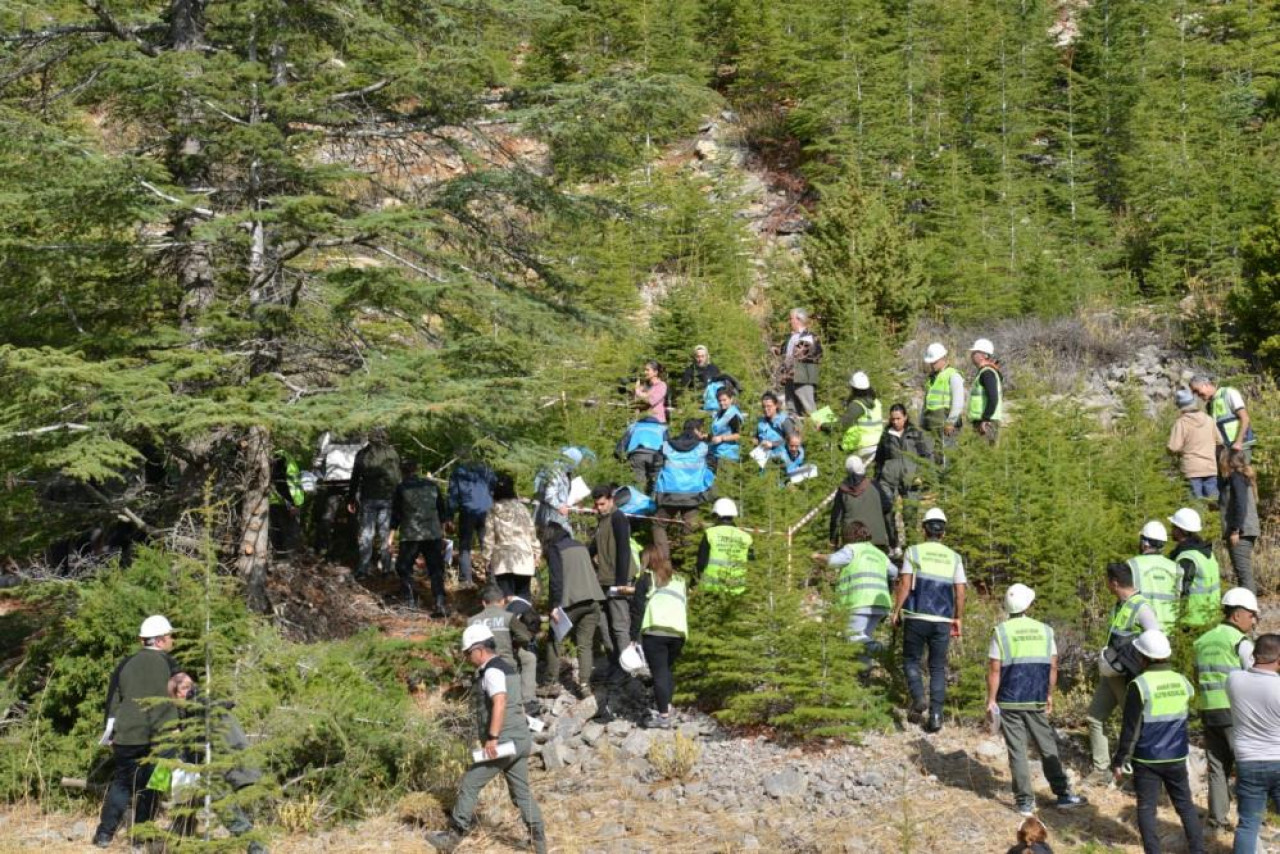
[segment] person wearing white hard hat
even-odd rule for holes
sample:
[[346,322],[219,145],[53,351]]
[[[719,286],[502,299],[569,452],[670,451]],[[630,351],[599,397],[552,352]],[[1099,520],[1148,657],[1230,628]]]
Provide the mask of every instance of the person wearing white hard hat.
[[1044,773],[1056,798],[1055,807],[1067,809],[1087,804],[1084,798],[1073,794],[1059,758],[1055,735],[1049,721],[1057,678],[1057,649],[1052,627],[1025,615],[1035,598],[1034,589],[1016,582],[1006,590],[1004,605],[1008,618],[995,627],[988,650],[987,699],[988,714],[998,721],[1008,749],[1015,809],[1020,815],[1029,816],[1035,814],[1035,801],[1028,758],[1028,743],[1034,741],[1041,756]]
[[1167,520],[1171,523],[1171,536],[1176,545],[1170,556],[1177,567],[1181,580],[1179,593],[1182,599],[1180,611],[1180,624],[1189,628],[1201,629],[1209,625],[1219,616],[1221,596],[1221,572],[1211,544],[1201,539],[1202,524],[1200,514],[1195,509],[1183,507]]
[[427,841],[438,850],[447,852],[455,850],[472,827],[476,808],[483,787],[501,773],[505,778],[511,799],[528,829],[533,850],[546,854],[546,838],[542,815],[533,797],[528,775],[528,759],[532,746],[532,737],[523,711],[520,679],[514,667],[498,655],[492,630],[482,624],[473,624],[464,629],[461,648],[469,664],[476,668],[473,690],[473,711],[483,758],[473,763],[463,775],[455,804],[450,813],[448,830],[427,833]]
[[844,524],[841,549],[829,554],[814,553],[813,559],[840,573],[835,585],[837,602],[848,612],[847,638],[850,642],[864,644],[868,653],[877,653],[883,650],[883,645],[873,639],[875,631],[892,607],[891,578],[896,572],[886,553],[870,542],[870,533],[862,522],[854,520]]
[[138,634],[142,648],[120,662],[110,677],[106,703],[104,741],[111,743],[114,770],[92,843],[98,847],[109,847],[130,803],[134,803],[134,825],[152,820],[159,803],[159,792],[147,787],[155,765],[148,758],[163,729],[178,717],[176,708],[168,702],[158,702],[153,698],[168,698],[168,680],[181,669],[169,653],[173,645],[173,627],[163,615],[151,615],[142,622]]
[[1230,701],[1226,690],[1229,673],[1252,667],[1254,646],[1249,637],[1258,622],[1258,603],[1253,593],[1243,588],[1233,588],[1223,595],[1221,604],[1222,622],[1199,637],[1194,643],[1197,680],[1201,694],[1200,706],[1207,762],[1209,791],[1206,824],[1210,831],[1224,831],[1230,828],[1229,816],[1230,792],[1228,781],[1234,766],[1232,719]]
[[[942,716],[946,695],[946,661],[950,638],[961,636],[967,582],[962,558],[943,543],[947,521],[945,513],[936,506],[925,513],[923,523],[924,541],[905,550],[897,584],[892,622],[903,627],[903,665],[911,699],[909,719],[917,722],[924,718],[923,727],[926,732],[938,732],[942,727]],[[929,692],[926,700],[921,664],[927,648],[929,661]]]
[[994,346],[989,339],[978,338],[969,350],[970,360],[977,370],[969,395],[968,418],[978,433],[992,443],[996,440],[999,427],[1003,419],[1003,378],[994,355]]
[[1173,668],[1169,660],[1172,654],[1169,638],[1162,632],[1149,630],[1139,635],[1133,643],[1142,672],[1130,683],[1126,694],[1119,743],[1110,764],[1116,784],[1122,780],[1125,768],[1132,763],[1133,784],[1137,802],[1137,821],[1145,852],[1160,852],[1161,844],[1157,815],[1157,807],[1161,788],[1166,792],[1181,820],[1189,854],[1205,854],[1201,821],[1192,797],[1186,761],[1189,754],[1189,712],[1194,689],[1190,682]]
[[1134,586],[1134,572],[1127,563],[1111,563],[1106,568],[1106,584],[1108,591],[1118,599],[1111,618],[1107,644],[1099,656],[1099,678],[1087,712],[1087,723],[1093,770],[1088,779],[1091,784],[1110,786],[1113,781],[1109,763],[1111,756],[1105,730],[1106,722],[1123,700],[1127,681],[1138,674],[1137,658],[1132,649],[1133,640],[1143,631],[1160,630],[1161,624],[1149,602]]
[[1202,409],[1194,394],[1185,389],[1177,389],[1174,401],[1179,413],[1171,428],[1167,445],[1168,452],[1178,457],[1181,472],[1188,482],[1192,499],[1217,500],[1218,494],[1216,451],[1222,440],[1212,418]]
[[858,454],[849,454],[845,460],[846,476],[839,486],[831,508],[828,530],[828,538],[833,547],[839,545],[844,526],[851,521],[863,522],[869,532],[871,543],[888,554],[898,546],[898,533],[894,513],[892,497],[866,473],[866,464]]
[[960,427],[965,403],[964,379],[960,372],[948,364],[948,351],[941,343],[933,342],[926,348],[923,359],[929,370],[920,424],[922,429],[946,437],[947,445],[952,443],[951,438]]
[[847,453],[857,453],[868,463],[873,459],[884,429],[884,416],[883,407],[866,373],[858,371],[851,376],[849,383],[850,390],[845,412],[837,424],[824,424],[822,430],[841,430],[840,448]]
[[675,573],[669,557],[656,548],[649,556],[648,568],[638,578],[630,606],[630,645],[640,645],[652,676],[655,705],[644,725],[648,728],[668,729],[674,724],[674,709],[672,705],[674,686],[673,670],[688,634],[687,584],[683,576]]
[[1268,799],[1275,803],[1280,786],[1280,740],[1275,736],[1280,729],[1280,634],[1262,634],[1257,640],[1254,650],[1254,661],[1249,669],[1232,672],[1227,679],[1227,693],[1231,707],[1237,780],[1236,788],[1238,817],[1233,850],[1239,854],[1254,854],[1258,849],[1259,828],[1265,823]]
[[1164,526],[1160,521],[1152,520],[1146,523],[1141,530],[1139,541],[1140,554],[1126,561],[1132,569],[1136,588],[1151,603],[1163,628],[1171,630],[1178,620],[1181,589],[1181,572],[1171,559],[1161,554],[1169,537]]
[[750,533],[739,528],[736,524],[738,509],[733,499],[722,497],[715,501],[712,508],[713,524],[705,529],[696,560],[696,581],[704,591],[739,595],[746,591],[747,572],[750,561],[754,559],[753,539]]

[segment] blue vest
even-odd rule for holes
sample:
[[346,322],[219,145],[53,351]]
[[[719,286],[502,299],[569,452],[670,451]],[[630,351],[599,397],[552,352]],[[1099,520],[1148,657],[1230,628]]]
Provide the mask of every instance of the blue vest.
[[805,465],[805,451],[803,445],[799,449],[798,455],[793,459],[789,450],[784,451],[782,458],[785,465],[786,474],[789,476],[797,474]]
[[714,413],[719,410],[718,395],[718,391],[727,385],[725,381],[719,379],[709,382],[704,390],[703,404],[702,409],[705,411]]
[[[728,435],[732,432],[730,425],[734,417],[742,418],[742,414],[735,404],[731,406],[722,413],[718,413],[712,421],[711,430],[713,436]],[[740,459],[740,447],[737,441],[723,442],[712,446],[712,453],[716,458],[736,461]]]
[[710,489],[714,481],[714,474],[707,465],[708,445],[704,442],[700,442],[689,451],[679,451],[668,443],[664,443],[662,447],[664,463],[655,485],[655,493],[660,494],[692,496],[700,495]]
[[780,457],[785,451],[785,438],[782,432],[782,427],[786,424],[788,417],[785,413],[779,412],[771,420],[762,415],[758,418],[756,432],[757,439],[761,441],[767,441],[775,443],[775,447],[770,450],[770,457]]
[[667,425],[652,419],[644,419],[633,424],[628,431],[626,447],[627,455],[639,449],[656,451],[662,448],[666,438],[667,430]]
[[948,547],[937,541],[927,541],[908,548],[904,560],[915,568],[911,590],[904,604],[904,611],[909,614],[927,615],[952,619],[955,614],[955,602],[954,579],[962,565],[960,557]]
[[627,492],[627,501],[619,504],[618,509],[626,515],[641,515],[645,516],[652,515],[657,509],[656,503],[648,496],[634,486],[627,486],[619,489],[615,494],[615,499],[624,488]]
[[1043,708],[1049,696],[1054,642],[1053,629],[1041,622],[1019,615],[997,625],[994,632],[1001,663],[1000,681],[996,699],[999,706],[1012,709]]

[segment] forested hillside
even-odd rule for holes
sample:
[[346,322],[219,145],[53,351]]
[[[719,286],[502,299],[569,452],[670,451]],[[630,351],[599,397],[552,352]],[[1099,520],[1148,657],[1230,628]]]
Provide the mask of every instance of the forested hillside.
[[[1010,422],[995,449],[969,435],[927,486],[929,502],[946,507],[978,599],[948,710],[981,714],[984,639],[997,611],[987,596],[1015,580],[1035,585],[1078,674],[1105,628],[1104,565],[1131,555],[1140,526],[1185,504],[1185,486],[1163,450],[1183,369],[1210,372],[1248,392],[1263,488],[1262,586],[1273,589],[1271,440],[1280,417],[1272,376],[1280,347],[1280,6],[1249,0],[49,0],[0,4],[0,568],[30,581],[4,610],[2,743],[0,798],[54,797],[56,776],[82,772],[92,755],[100,695],[137,612],[181,613],[192,632],[179,649],[264,737],[265,798],[320,809],[298,827],[367,816],[410,790],[443,795],[459,762],[457,711],[433,693],[426,716],[400,693],[406,674],[435,686],[459,675],[453,622],[391,642],[368,633],[326,645],[294,642],[357,628],[330,605],[367,594],[338,572],[323,601],[286,604],[280,591],[332,569],[318,558],[273,557],[267,534],[273,462],[309,464],[322,434],[353,437],[384,426],[402,455],[439,474],[466,452],[514,474],[523,497],[562,444],[589,446],[600,459],[582,473],[592,484],[631,477],[610,452],[630,420],[629,387],[648,358],[679,372],[698,343],[743,384],[742,405],[753,425],[761,393],[777,385],[769,347],[783,336],[788,308],[806,307],[826,350],[818,402],[842,410],[851,371],[867,371],[884,401],[919,409],[924,344],[942,339],[958,357],[977,335],[996,339],[1009,381]],[[827,549],[826,513],[797,524],[834,489],[843,470],[838,438],[815,433],[808,452],[821,477],[787,490],[749,464],[721,472],[717,485],[758,533],[751,602],[731,612],[693,603],[695,635],[680,669],[677,700],[772,735],[850,738],[891,727],[903,690],[892,655],[871,674],[830,606],[830,583],[809,556]],[[1131,368],[1141,346],[1161,355],[1146,385]],[[1069,723],[1080,723],[1087,695],[1061,704]],[[323,630],[297,625],[308,607]]]

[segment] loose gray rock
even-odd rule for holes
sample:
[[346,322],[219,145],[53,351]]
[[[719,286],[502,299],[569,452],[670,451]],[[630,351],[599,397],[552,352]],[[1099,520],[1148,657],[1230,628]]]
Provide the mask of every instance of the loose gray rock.
[[637,729],[629,733],[621,743],[620,747],[622,751],[630,755],[639,757],[647,755],[653,740],[647,731]]
[[977,747],[976,751],[979,757],[987,759],[995,759],[1004,758],[1006,751],[1004,744],[992,739],[988,739],[980,742]]
[[788,769],[770,775],[764,778],[763,783],[766,794],[776,799],[802,797],[808,787],[808,781],[801,773],[793,769]]
[[584,725],[580,734],[581,739],[586,745],[594,747],[598,741],[602,738],[605,732],[605,727],[601,724],[593,722],[589,722]]
[[624,736],[631,732],[633,728],[633,724],[625,720],[619,719],[609,722],[605,727],[605,732],[612,736]]

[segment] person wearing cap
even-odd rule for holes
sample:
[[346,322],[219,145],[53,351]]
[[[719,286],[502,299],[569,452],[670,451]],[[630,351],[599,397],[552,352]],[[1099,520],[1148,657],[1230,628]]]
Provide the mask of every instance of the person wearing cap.
[[1171,523],[1172,538],[1176,545],[1170,557],[1175,564],[1181,579],[1179,590],[1182,600],[1180,624],[1189,628],[1202,628],[1209,625],[1219,615],[1221,595],[1221,572],[1211,544],[1201,539],[1202,522],[1199,513],[1193,509],[1183,507],[1167,520]]
[[1242,395],[1237,389],[1226,386],[1219,388],[1206,375],[1195,375],[1189,382],[1189,387],[1195,395],[1208,404],[1208,414],[1215,422],[1223,444],[1227,447],[1244,453],[1248,460],[1256,440],[1251,424],[1251,419]]
[[687,390],[701,392],[713,381],[721,375],[721,371],[711,360],[709,350],[705,345],[699,344],[693,349],[691,362],[684,369],[681,379],[681,387]]
[[670,560],[664,552],[658,550],[650,555],[648,566],[639,576],[630,605],[630,643],[640,645],[652,676],[655,705],[644,726],[665,730],[672,726],[674,718],[672,699],[674,692],[673,668],[679,657],[688,633],[687,585],[683,576],[675,573]]
[[[867,462],[874,458],[884,430],[884,416],[882,404],[875,392],[866,373],[859,371],[853,374],[849,381],[850,391],[846,409],[838,423],[838,429],[842,431],[840,446],[845,453],[857,453]],[[825,424],[822,429],[835,429],[837,425]]]
[[1132,569],[1136,588],[1150,603],[1165,630],[1170,630],[1178,622],[1182,574],[1174,562],[1162,554],[1168,538],[1164,525],[1156,520],[1150,520],[1141,529],[1139,543],[1140,553],[1126,562]]
[[960,426],[965,403],[964,379],[960,372],[948,364],[948,351],[940,342],[932,342],[926,349],[922,359],[929,369],[921,420],[921,428],[944,437],[947,444],[953,442],[951,438]]
[[698,523],[698,509],[711,497],[716,475],[709,463],[710,448],[706,441],[705,426],[702,419],[687,419],[680,434],[667,440],[662,447],[663,465],[655,485],[654,499],[658,509],[654,517],[653,540],[658,547],[671,555],[671,538],[667,530],[673,519],[677,524],[676,540],[681,541]]
[[163,729],[177,718],[177,709],[169,702],[157,702],[155,698],[168,698],[169,679],[180,670],[170,653],[173,646],[172,627],[165,616],[151,615],[143,621],[138,632],[141,648],[118,664],[110,678],[105,707],[105,738],[111,742],[114,770],[93,839],[94,846],[108,848],[130,804],[134,803],[134,825],[152,820],[159,804],[159,791],[147,788],[155,765],[150,759],[153,747]]
[[1217,500],[1218,495],[1216,449],[1222,441],[1212,418],[1201,409],[1195,395],[1187,389],[1178,389],[1175,395],[1175,401],[1179,414],[1172,426],[1167,444],[1168,452],[1178,457],[1181,471],[1188,482],[1193,499]]
[[606,595],[604,645],[610,657],[610,679],[624,682],[626,675],[619,665],[618,657],[628,644],[631,634],[629,620],[631,610],[628,592],[634,575],[640,567],[633,565],[630,522],[625,514],[619,511],[614,496],[617,486],[613,484],[602,484],[593,489],[592,496],[598,523],[588,549],[595,562],[599,584]]
[[1211,830],[1225,830],[1230,828],[1229,816],[1230,794],[1228,783],[1234,764],[1232,721],[1230,701],[1226,689],[1229,674],[1252,666],[1254,645],[1248,637],[1258,623],[1258,604],[1254,594],[1243,588],[1233,588],[1221,597],[1222,622],[1199,637],[1194,644],[1197,679],[1200,689],[1200,707],[1208,771],[1208,802],[1207,825]]
[[830,514],[828,536],[833,547],[839,545],[844,526],[849,522],[861,521],[868,531],[873,545],[887,553],[898,546],[898,532],[893,513],[893,498],[877,483],[866,475],[866,464],[858,454],[849,454],[845,461],[846,476],[839,486]]
[[1161,631],[1147,630],[1133,642],[1141,672],[1128,686],[1119,741],[1111,765],[1115,782],[1119,783],[1131,761],[1137,805],[1137,821],[1145,852],[1160,852],[1161,844],[1157,819],[1157,808],[1161,787],[1166,792],[1181,820],[1189,854],[1205,854],[1203,830],[1192,796],[1186,761],[1189,754],[1189,710],[1195,688],[1169,664],[1172,652],[1168,637]]
[[1160,631],[1161,625],[1154,609],[1144,596],[1135,589],[1133,569],[1127,563],[1111,563],[1106,568],[1106,584],[1108,591],[1118,599],[1110,621],[1107,644],[1099,656],[1099,678],[1087,712],[1088,733],[1093,769],[1088,782],[1107,787],[1113,782],[1109,762],[1111,756],[1105,730],[1106,721],[1122,702],[1127,681],[1138,674],[1137,659],[1132,650],[1133,641],[1143,631]]
[[841,549],[829,554],[814,554],[814,559],[825,563],[829,568],[840,570],[835,586],[836,600],[848,613],[847,637],[849,642],[864,644],[868,652],[881,652],[884,646],[873,640],[875,630],[891,609],[893,600],[890,588],[890,580],[893,569],[888,555],[870,542],[870,533],[862,522],[854,520],[844,524]]
[[536,532],[540,541],[560,538],[554,528],[572,535],[569,519],[570,508],[569,499],[574,472],[595,455],[588,450],[577,446],[562,447],[559,456],[546,468],[539,472],[534,482],[535,498],[534,520]]
[[[532,849],[542,854],[546,853],[546,835],[541,812],[533,797],[528,774],[528,759],[532,745],[531,734],[522,707],[520,680],[514,667],[497,654],[493,633],[485,625],[471,625],[464,631],[461,647],[467,661],[476,671],[472,693],[473,711],[484,758],[472,764],[463,775],[455,804],[450,814],[448,830],[427,833],[427,841],[439,851],[450,852],[457,848],[471,828],[479,797],[485,785],[501,773],[505,778],[510,796],[529,832]],[[499,745],[509,742],[515,746],[514,755],[498,756]]]
[[[905,675],[911,697],[910,720],[919,722],[927,709],[928,713],[923,725],[925,732],[938,732],[942,727],[942,715],[946,694],[946,661],[950,638],[961,636],[967,581],[962,560],[957,553],[942,543],[947,521],[945,513],[939,508],[932,508],[924,515],[923,526],[925,541],[906,549],[897,583],[892,622],[903,627],[903,660]],[[926,702],[921,665],[926,648],[929,656],[929,694]]]
[[1234,854],[1252,854],[1256,853],[1260,826],[1265,822],[1268,797],[1280,810],[1280,740],[1275,736],[1280,729],[1280,634],[1264,634],[1258,638],[1254,648],[1254,661],[1247,670],[1237,670],[1228,675],[1226,688],[1231,710],[1237,778],[1236,792],[1238,817],[1233,850]]
[[1035,801],[1028,759],[1028,743],[1033,740],[1041,756],[1044,773],[1057,799],[1055,804],[1060,810],[1085,805],[1086,799],[1072,793],[1059,757],[1054,731],[1049,722],[1058,673],[1056,644],[1052,628],[1025,615],[1035,598],[1035,591],[1023,584],[1012,584],[1005,593],[1004,605],[1008,618],[995,627],[988,652],[987,695],[988,714],[999,720],[1008,751],[1016,811],[1025,817],[1035,813]]
[[713,467],[721,460],[737,462],[740,458],[740,442],[744,415],[736,405],[734,389],[726,385],[722,385],[716,390],[717,408],[712,416],[710,444],[711,455],[708,461]]
[[750,533],[742,530],[734,523],[739,513],[734,501],[728,498],[718,498],[712,506],[713,524],[705,529],[697,557],[695,578],[702,590],[738,595],[746,591],[747,568],[750,561],[754,559],[753,539]]
[[563,641],[555,639],[554,626],[567,618],[572,624],[570,629],[576,648],[578,664],[578,682],[569,684],[571,689],[579,698],[584,698],[594,669],[594,644],[596,632],[602,618],[602,604],[606,598],[600,585],[587,547],[570,536],[566,530],[555,528],[555,539],[544,540],[544,552],[547,557],[550,617],[549,637],[544,650],[546,680],[549,685],[560,677],[560,660]]
[[615,456],[621,460],[625,459],[630,466],[636,482],[643,484],[646,491],[651,491],[662,465],[661,448],[667,437],[668,426],[651,415],[631,424],[615,447]]
[[999,427],[1003,419],[1003,378],[994,355],[994,346],[989,339],[978,338],[969,350],[971,362],[978,370],[970,390],[967,417],[978,433],[992,443],[996,440]]

